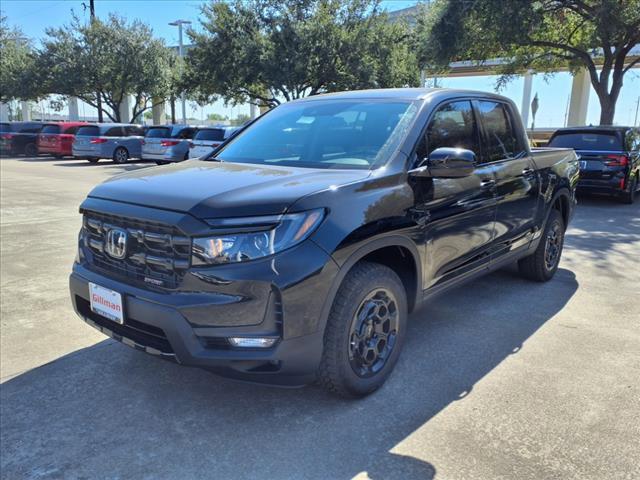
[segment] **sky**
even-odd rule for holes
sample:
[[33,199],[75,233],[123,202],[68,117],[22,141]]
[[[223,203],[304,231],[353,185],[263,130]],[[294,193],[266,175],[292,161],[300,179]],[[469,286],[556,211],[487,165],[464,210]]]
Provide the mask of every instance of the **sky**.
[[[167,24],[177,19],[190,20],[195,28],[199,28],[200,6],[205,2],[198,0],[95,0],[96,16],[105,17],[112,11],[129,19],[138,18],[149,24],[157,36],[163,38],[168,45],[178,45],[178,29]],[[88,18],[89,12],[82,7],[84,2],[88,7],[89,0],[0,0],[0,11],[7,17],[9,24],[20,27],[25,35],[36,42],[44,36],[46,27],[62,26],[69,21],[73,12],[81,18]],[[540,105],[536,119],[536,127],[558,127],[564,125],[572,78],[569,73],[558,73],[547,83],[541,74],[534,77],[532,94],[538,94]],[[618,103],[615,122],[619,124],[633,124],[638,101],[640,97],[640,69],[633,69],[625,77],[625,82]],[[437,79],[440,87],[464,88],[489,91],[494,91],[497,78],[493,76]],[[187,114],[196,118],[203,118],[214,112],[233,117],[241,113],[248,114],[248,106],[229,107],[220,102],[194,111],[187,105]],[[511,82],[501,93],[513,99],[520,108],[522,98],[523,80],[519,78]],[[587,123],[597,124],[599,117],[599,101],[592,89],[588,107]],[[383,0],[381,6],[390,11],[405,8],[415,4],[416,0]],[[81,113],[91,114],[91,107],[81,106]]]

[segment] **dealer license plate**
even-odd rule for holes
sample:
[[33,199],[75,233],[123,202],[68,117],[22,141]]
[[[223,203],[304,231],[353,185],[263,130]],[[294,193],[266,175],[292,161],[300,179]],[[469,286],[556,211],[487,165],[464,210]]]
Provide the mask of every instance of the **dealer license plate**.
[[90,307],[93,312],[120,324],[123,324],[123,306],[121,294],[117,292],[100,286],[93,283],[89,283],[90,303]]

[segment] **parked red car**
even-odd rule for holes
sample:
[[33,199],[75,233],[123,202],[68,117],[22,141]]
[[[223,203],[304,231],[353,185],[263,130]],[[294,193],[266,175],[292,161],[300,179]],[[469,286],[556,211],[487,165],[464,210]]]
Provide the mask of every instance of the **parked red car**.
[[72,144],[75,138],[75,134],[79,127],[86,125],[86,122],[58,122],[44,125],[38,136],[37,145],[39,153],[44,153],[53,155],[59,158],[72,155]]

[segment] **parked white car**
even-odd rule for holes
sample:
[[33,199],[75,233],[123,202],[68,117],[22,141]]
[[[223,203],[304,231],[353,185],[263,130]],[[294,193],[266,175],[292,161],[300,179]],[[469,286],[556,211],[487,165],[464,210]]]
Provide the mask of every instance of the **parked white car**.
[[237,131],[240,127],[208,127],[199,129],[193,139],[189,151],[189,159],[204,157],[212,152]]

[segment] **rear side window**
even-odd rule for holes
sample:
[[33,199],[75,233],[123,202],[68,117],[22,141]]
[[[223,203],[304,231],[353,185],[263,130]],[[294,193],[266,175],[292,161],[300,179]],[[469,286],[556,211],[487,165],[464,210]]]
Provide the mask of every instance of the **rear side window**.
[[197,132],[194,138],[196,140],[222,141],[224,138],[224,129],[202,129]]
[[98,126],[83,126],[78,129],[76,135],[81,136],[98,136],[100,132]]
[[570,148],[578,150],[613,151],[619,151],[623,150],[622,140],[619,135],[615,132],[608,133],[604,132],[558,132],[551,140],[548,145],[549,147],[566,148]]
[[128,136],[144,136],[145,134],[143,128],[138,126],[132,125],[134,126],[126,126],[125,129],[125,135]]
[[146,132],[145,137],[150,138],[168,138],[170,135],[170,129],[167,127],[152,127]]
[[117,126],[119,127],[112,127],[107,129],[103,134],[103,136],[110,137],[119,137],[123,136],[122,127]]
[[515,157],[519,152],[517,137],[512,126],[508,112],[505,104],[499,102],[483,101],[478,101],[478,107],[481,120],[485,131],[487,144],[486,147],[488,161],[495,161]]
[[60,126],[58,125],[46,125],[42,128],[41,133],[46,134],[59,134],[60,132]]
[[457,101],[441,106],[433,115],[427,127],[425,150],[419,149],[418,152],[421,160],[436,149],[445,147],[456,148],[460,148],[470,150],[479,155],[480,151],[479,133],[470,101]]
[[18,131],[21,133],[36,133],[40,132],[42,128],[42,124],[25,124],[20,127]]
[[182,139],[191,139],[194,137],[195,129],[191,128],[184,128],[174,132],[173,138]]

